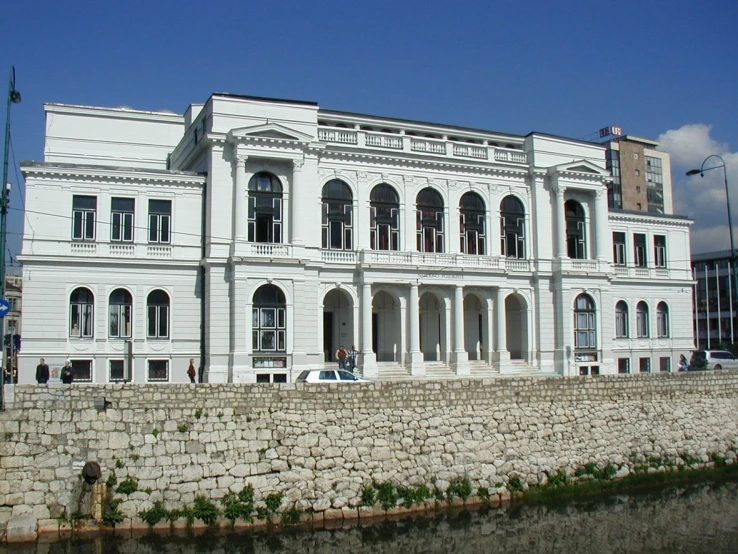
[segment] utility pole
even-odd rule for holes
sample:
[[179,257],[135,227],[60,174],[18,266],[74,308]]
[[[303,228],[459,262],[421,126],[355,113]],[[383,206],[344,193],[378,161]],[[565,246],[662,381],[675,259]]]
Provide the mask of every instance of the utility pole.
[[[10,186],[7,181],[8,175],[8,165],[10,134],[10,123],[11,105],[21,103],[21,94],[15,88],[15,69],[13,65],[8,91],[6,115],[3,167],[0,196],[0,304],[0,313],[2,317],[2,334],[5,335],[5,316],[7,312],[8,304],[5,298],[6,288],[6,265],[7,217],[9,201]],[[7,352],[3,344],[2,367],[4,371],[0,371],[0,410],[4,410],[4,397],[2,393],[5,370],[8,366]]]

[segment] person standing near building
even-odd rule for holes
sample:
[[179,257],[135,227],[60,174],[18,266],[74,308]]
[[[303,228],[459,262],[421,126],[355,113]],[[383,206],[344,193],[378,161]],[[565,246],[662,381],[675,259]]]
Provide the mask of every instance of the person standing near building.
[[346,368],[346,364],[348,356],[348,353],[342,344],[336,352],[336,358],[338,362],[339,368],[345,370]]
[[195,382],[196,371],[194,365],[194,359],[190,359],[189,362],[189,366],[187,372],[187,374],[190,379],[190,383],[195,383],[196,381]]
[[349,371],[354,372],[357,366],[357,359],[359,352],[353,344],[348,352],[348,367]]
[[48,383],[49,378],[50,374],[49,367],[45,362],[44,358],[40,358],[40,362],[37,366],[36,371],[36,380],[39,385]]
[[68,359],[61,371],[60,376],[61,380],[63,384],[73,384],[73,372]]

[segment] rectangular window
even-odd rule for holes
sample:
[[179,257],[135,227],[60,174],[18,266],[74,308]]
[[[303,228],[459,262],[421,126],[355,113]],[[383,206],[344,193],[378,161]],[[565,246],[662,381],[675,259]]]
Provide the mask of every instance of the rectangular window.
[[646,244],[646,234],[634,234],[634,242],[635,262],[635,266],[644,268],[647,267]]
[[87,196],[73,195],[73,229],[72,236],[73,240],[95,240],[95,223],[97,198],[94,196]]
[[627,265],[626,250],[626,234],[623,232],[613,232],[613,260],[615,265],[623,266]]
[[651,363],[650,365],[651,359],[649,358],[639,358],[639,371],[642,373],[650,373],[651,369]]
[[92,382],[92,360],[70,360],[73,374],[73,380],[76,382]]
[[168,317],[169,305],[150,305],[147,307],[148,313],[148,317],[147,336],[150,338],[168,338]]
[[662,235],[654,235],[654,254],[655,266],[660,268],[664,268],[667,266],[666,259],[666,237]]
[[124,360],[109,360],[109,382],[121,382],[126,380],[125,371],[125,364]]
[[663,372],[670,372],[671,370],[671,359],[668,357],[660,357],[659,360],[660,371]]
[[169,360],[148,360],[148,373],[147,380],[151,382],[164,382],[169,381]]
[[171,201],[167,200],[155,200],[151,199],[149,202],[149,243],[160,243],[167,244],[171,242],[170,232],[171,216]]
[[111,241],[133,242],[134,216],[135,200],[131,198],[112,198],[111,207]]
[[621,374],[629,374],[630,372],[630,359],[628,358],[618,358],[618,373]]

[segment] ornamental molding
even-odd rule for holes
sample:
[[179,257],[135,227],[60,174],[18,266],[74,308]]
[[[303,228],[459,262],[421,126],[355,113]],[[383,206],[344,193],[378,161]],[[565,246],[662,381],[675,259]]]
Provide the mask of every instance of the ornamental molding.
[[266,123],[259,125],[231,129],[226,136],[226,141],[235,143],[242,142],[256,141],[275,142],[295,142],[307,144],[313,141],[313,137],[310,135],[292,128],[280,124],[266,121]]
[[136,183],[144,185],[161,184],[194,185],[204,185],[208,176],[191,172],[180,172],[163,170],[159,171],[151,171],[120,168],[109,168],[105,167],[50,164],[43,162],[33,166],[22,166],[22,172],[28,178],[35,178],[53,180],[59,179],[64,180],[72,179],[76,181],[91,182],[103,182],[107,184],[122,183]]

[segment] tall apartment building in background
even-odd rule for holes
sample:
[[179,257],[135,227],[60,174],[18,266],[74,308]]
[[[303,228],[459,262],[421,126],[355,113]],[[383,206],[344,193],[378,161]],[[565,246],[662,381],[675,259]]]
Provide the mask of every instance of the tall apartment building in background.
[[693,276],[696,283],[694,294],[694,331],[698,347],[704,349],[727,348],[738,338],[738,308],[736,301],[735,281],[730,250],[725,250],[692,255]]
[[9,274],[6,274],[6,298],[9,304],[9,309],[3,320],[2,326],[4,339],[3,344],[5,351],[5,359],[12,371],[13,380],[17,382],[17,356],[19,352],[21,344],[22,324],[22,307],[23,279],[21,274]]
[[[673,370],[677,354],[693,348],[689,219],[672,214],[668,157],[650,148],[655,144],[628,136],[605,145],[539,133],[520,135],[325,109],[312,102],[213,94],[204,104],[193,104],[182,114],[47,103],[44,162],[24,162],[27,212],[21,257],[24,275],[24,328],[19,380],[30,383],[39,356],[54,369],[70,358],[77,382],[187,382],[188,359],[195,358],[208,382],[292,382],[304,369],[336,366],[333,353],[340,346],[358,346],[363,374],[373,379],[541,374],[582,375]],[[618,205],[608,210],[608,151],[618,151]],[[643,179],[631,194],[626,173]]]

